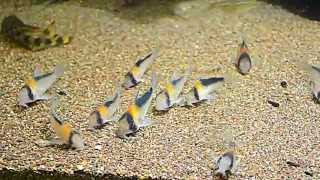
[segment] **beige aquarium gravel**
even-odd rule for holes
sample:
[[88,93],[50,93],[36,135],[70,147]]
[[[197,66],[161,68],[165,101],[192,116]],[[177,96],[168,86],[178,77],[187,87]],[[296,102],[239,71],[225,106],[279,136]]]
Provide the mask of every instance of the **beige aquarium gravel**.
[[[95,175],[111,174],[126,177],[144,177],[174,179],[213,179],[214,158],[226,151],[224,139],[225,130],[231,131],[234,137],[236,156],[240,159],[240,163],[234,175],[229,179],[320,179],[320,105],[313,101],[309,84],[309,74],[300,67],[298,62],[320,65],[320,24],[293,14],[279,7],[261,2],[256,2],[245,6],[240,3],[205,1],[148,1],[134,6],[122,7],[117,2],[95,1],[71,1],[45,6],[13,6],[1,3],[0,20],[13,12],[26,23],[45,27],[51,20],[56,20],[57,32],[74,36],[71,43],[63,47],[51,48],[41,51],[32,52],[7,41],[2,36],[0,43],[0,128],[0,170],[8,169],[18,171],[28,170],[41,171],[54,171],[71,174],[81,171]],[[137,132],[134,139],[127,141],[115,137],[116,124],[112,123],[97,131],[93,132],[87,130],[89,114],[107,97],[112,95],[116,87],[137,59],[149,53],[154,48],[159,48],[160,55],[151,68],[158,73],[161,87],[169,80],[174,72],[184,72],[191,58],[194,71],[184,90],[185,94],[192,86],[192,82],[199,77],[220,76],[228,75],[231,80],[218,90],[216,100],[210,103],[204,103],[192,108],[175,107],[166,113],[148,112],[154,124]],[[62,90],[66,95],[59,95],[61,103],[59,114],[68,119],[74,128],[80,131],[85,141],[85,149],[79,152],[58,146],[48,147],[39,147],[36,142],[54,136],[50,123],[50,101],[39,101],[33,106],[24,110],[17,106],[17,95],[27,77],[31,76],[36,65],[40,64],[44,71],[49,71],[62,62],[67,68],[65,73],[49,91],[52,96]],[[232,63],[242,38],[246,41],[253,60],[253,68],[246,77],[239,74]],[[150,86],[151,70],[144,75],[145,82],[123,93],[122,103],[118,115],[120,116],[133,101],[138,90],[144,91]],[[273,107],[268,101],[278,102],[280,107]],[[287,88],[281,86],[282,80],[287,82]]]

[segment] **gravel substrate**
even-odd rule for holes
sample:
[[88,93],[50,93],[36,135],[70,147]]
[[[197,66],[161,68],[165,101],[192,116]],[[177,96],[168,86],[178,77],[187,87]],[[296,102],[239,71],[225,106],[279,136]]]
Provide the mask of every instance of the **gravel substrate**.
[[[53,19],[56,21],[58,33],[74,35],[74,39],[70,44],[63,47],[34,52],[26,50],[0,39],[0,128],[0,169],[47,171],[56,171],[71,174],[80,170],[95,175],[103,174],[174,179],[212,179],[214,157],[225,152],[223,134],[226,129],[231,129],[235,136],[236,154],[241,160],[236,173],[229,179],[320,179],[320,138],[319,105],[312,100],[309,84],[309,74],[296,65],[298,61],[316,65],[320,63],[320,22],[307,20],[272,5],[260,3],[254,8],[244,12],[238,11],[232,13],[215,8],[186,16],[187,12],[180,16],[173,15],[173,8],[166,9],[162,0],[157,6],[136,6],[125,8],[109,7],[105,5],[90,7],[87,3],[80,7],[74,0],[42,9],[38,6],[23,8],[16,14],[27,23],[44,26]],[[93,132],[87,130],[89,114],[108,96],[112,95],[118,83],[124,79],[124,75],[138,58],[147,54],[151,49],[156,47],[160,49],[160,56],[152,67],[160,75],[160,88],[170,79],[173,72],[183,72],[188,66],[188,59],[192,59],[194,66],[192,77],[185,87],[184,93],[192,87],[192,81],[199,77],[231,75],[233,79],[218,91],[217,99],[209,105],[205,103],[193,108],[174,108],[166,113],[157,113],[150,111],[149,116],[154,120],[154,125],[143,129],[137,133],[135,140],[125,141],[115,137],[116,124],[107,125],[101,130]],[[63,91],[65,95],[61,95],[61,114],[68,118],[73,127],[81,132],[86,142],[85,150],[78,152],[60,147],[38,147],[35,142],[42,139],[47,139],[54,135],[50,125],[49,102],[42,101],[24,111],[17,106],[17,95],[26,78],[32,75],[35,64],[40,64],[45,71],[51,71],[55,65],[63,62],[67,67],[65,74],[48,92],[53,94]],[[253,68],[249,75],[243,76],[237,73],[232,63],[242,36],[246,41],[254,62]],[[124,92],[119,116],[132,103],[137,91],[143,92],[150,86],[151,70],[145,75],[145,82],[135,88]],[[14,10],[9,8],[1,9],[0,20]],[[286,89],[281,86],[282,80],[287,82]],[[280,103],[275,107],[267,101]]]

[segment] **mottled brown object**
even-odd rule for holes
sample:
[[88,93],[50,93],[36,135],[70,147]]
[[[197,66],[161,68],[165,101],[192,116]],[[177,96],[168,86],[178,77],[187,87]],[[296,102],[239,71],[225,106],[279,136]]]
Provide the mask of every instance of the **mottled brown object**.
[[[215,157],[225,152],[222,135],[225,129],[230,128],[235,135],[237,157],[241,159],[238,169],[229,179],[243,180],[252,179],[310,179],[303,171],[313,172],[313,179],[320,179],[319,104],[315,104],[310,93],[309,74],[297,67],[295,61],[301,60],[311,64],[319,64],[320,30],[319,22],[307,20],[274,6],[260,3],[256,8],[241,14],[231,15],[218,10],[206,11],[186,19],[166,14],[143,24],[137,19],[128,19],[125,15],[97,9],[68,6],[64,3],[40,11],[35,7],[17,14],[27,22],[45,22],[49,18],[53,18],[60,24],[56,27],[63,33],[76,34],[74,42],[64,48],[51,48],[44,51],[32,52],[17,48],[9,48],[6,43],[0,42],[0,88],[5,94],[0,97],[0,142],[1,146],[0,161],[0,169],[7,168],[18,170],[30,169],[51,171],[56,170],[71,174],[79,170],[91,173],[117,174],[122,176],[157,177],[172,179],[211,179],[213,174],[212,166]],[[193,108],[173,108],[165,114],[148,113],[155,124],[137,132],[134,139],[124,141],[116,137],[117,124],[111,123],[102,130],[93,132],[87,131],[89,114],[95,109],[96,105],[101,104],[106,96],[113,93],[118,83],[123,82],[123,77],[138,56],[142,56],[157,46],[162,53],[151,69],[159,73],[159,86],[163,87],[174,71],[182,71],[189,67],[189,58],[196,67],[184,89],[184,94],[193,86],[192,82],[199,77],[221,76],[230,72],[235,81],[222,87],[217,93],[217,99],[209,104],[202,104]],[[40,147],[34,143],[41,139],[49,139],[53,134],[50,125],[49,102],[40,102],[28,109],[20,111],[16,111],[17,93],[24,83],[24,78],[32,73],[36,64],[40,64],[46,71],[63,61],[68,68],[64,75],[48,93],[55,94],[59,89],[68,92],[68,96],[61,96],[61,114],[68,118],[75,129],[79,129],[86,143],[83,151],[77,152],[54,147]],[[250,45],[250,54],[257,64],[250,71],[250,75],[244,76],[238,74],[232,64],[241,34]],[[133,101],[139,88],[143,93],[150,85],[151,70],[145,76],[145,82],[134,88],[124,92],[121,107],[117,115],[122,115]],[[289,158],[309,167],[306,169],[289,167],[285,162]],[[275,98],[281,105],[276,110],[265,102],[268,97]],[[282,88],[278,82],[284,79],[291,83],[288,88]],[[156,13],[151,6],[142,9]],[[217,66],[222,68],[217,72],[210,71]],[[101,144],[101,150],[94,148]],[[4,14],[0,14],[0,19],[4,18]]]

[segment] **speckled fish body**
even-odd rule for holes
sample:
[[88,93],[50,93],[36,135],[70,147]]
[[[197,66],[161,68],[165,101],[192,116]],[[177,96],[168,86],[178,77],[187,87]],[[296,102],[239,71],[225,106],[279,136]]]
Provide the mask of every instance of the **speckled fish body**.
[[19,94],[19,105],[23,106],[28,107],[27,103],[31,103],[34,102],[38,100],[45,100],[49,99],[49,96],[45,95],[45,93],[52,85],[57,79],[63,75],[64,71],[64,67],[61,65],[57,65],[55,68],[54,72],[49,73],[45,74],[41,74],[39,65],[36,68],[33,77],[28,79],[25,84],[25,85],[21,90]]
[[125,76],[125,80],[123,84],[123,87],[127,89],[131,88],[139,84],[142,80],[142,78],[145,73],[150,66],[158,56],[159,52],[159,50],[157,49],[155,49],[143,58],[138,60],[132,68]]
[[57,104],[57,100],[55,100],[52,105],[51,110],[52,117],[51,124],[54,131],[60,140],[65,144],[69,145],[73,148],[77,149],[78,150],[82,150],[84,147],[84,142],[81,136],[77,131],[73,130],[71,125],[70,124],[70,123],[64,121],[57,115],[55,111]]
[[244,40],[240,45],[240,49],[237,57],[236,60],[235,64],[238,71],[243,75],[244,75],[248,74],[252,66],[252,64],[250,56],[248,52],[248,48]]
[[185,98],[185,103],[188,105],[192,106],[192,104],[200,102],[206,100],[213,100],[214,97],[213,97],[212,93],[225,82],[223,77],[212,77],[210,78],[201,78],[196,81],[193,88],[191,89]]
[[115,112],[116,112],[120,105],[121,99],[121,88],[118,88],[115,93],[113,97],[108,97],[105,102],[101,105],[90,115],[89,120],[89,127],[90,129],[94,129],[102,127],[105,124],[112,121],[116,120],[115,116]]
[[218,159],[216,163],[217,169],[215,173],[218,177],[219,176],[224,179],[228,179],[229,175],[230,175],[232,170],[234,167],[236,162],[235,157],[233,152],[226,152],[220,157]]
[[181,103],[183,100],[184,99],[180,96],[184,86],[187,80],[191,73],[191,68],[189,68],[185,74],[186,75],[177,77],[174,74],[171,81],[167,83],[164,89],[157,95],[156,100],[156,107],[155,105],[156,110],[160,111],[164,111],[169,109],[171,107],[176,104],[181,104]]
[[1,32],[7,37],[22,46],[28,49],[35,51],[45,49],[50,47],[59,46],[61,45],[70,43],[72,37],[68,36],[60,36],[56,34],[53,21],[48,27],[44,29],[37,27],[25,24],[16,16],[15,15],[11,15],[6,17],[3,19],[2,24]]
[[146,117],[146,115],[151,104],[153,93],[154,95],[157,85],[157,78],[155,74],[153,74],[152,81],[152,85],[149,90],[139,97],[137,96],[134,104],[130,105],[126,113],[120,118],[119,123],[119,127],[116,133],[118,137],[123,138],[127,138],[127,135],[135,132],[139,129],[143,127],[149,126],[151,124],[151,120],[150,119]]

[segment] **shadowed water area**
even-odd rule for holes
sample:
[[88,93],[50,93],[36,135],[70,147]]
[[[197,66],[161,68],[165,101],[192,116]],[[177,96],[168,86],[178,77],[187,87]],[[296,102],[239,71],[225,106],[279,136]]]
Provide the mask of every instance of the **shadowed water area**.
[[[100,0],[84,1],[71,0],[63,1],[13,1],[0,3],[0,20],[13,13],[27,24],[45,27],[55,20],[57,34],[71,35],[72,39],[69,44],[37,51],[27,50],[4,37],[0,36],[0,120],[0,179],[88,179],[92,178],[113,179],[161,178],[166,179],[211,179],[214,174],[214,160],[228,150],[227,139],[233,139],[235,153],[240,162],[230,179],[320,179],[320,155],[319,104],[313,101],[310,85],[310,75],[300,64],[319,65],[320,39],[320,24],[317,20],[319,16],[313,10],[317,3],[307,1],[313,5],[303,4],[276,3],[273,1],[233,0],[137,0],[134,4],[126,5],[117,0],[107,1]],[[192,64],[192,73],[183,90],[184,95],[193,87],[195,80],[201,77],[225,77],[228,81],[216,91],[215,99],[208,103],[201,103],[193,107],[174,107],[167,112],[154,112],[154,100],[147,115],[155,123],[151,126],[143,128],[134,135],[134,139],[126,141],[116,137],[117,123],[113,122],[94,132],[88,130],[88,118],[98,105],[102,104],[106,97],[114,94],[115,90],[137,59],[146,56],[153,48],[158,48],[160,54],[152,66],[143,77],[144,81],[134,88],[123,92],[121,104],[116,116],[121,116],[133,102],[138,92],[141,94],[150,88],[152,71],[157,71],[159,78],[158,93],[172,77],[174,73],[183,74]],[[62,146],[42,147],[36,142],[55,136],[50,123],[50,101],[39,101],[26,110],[17,106],[17,96],[26,79],[32,76],[36,65],[40,65],[44,72],[51,72],[58,63],[66,66],[64,75],[47,92],[52,95],[59,94],[60,102],[59,113],[76,129],[82,134],[85,142],[85,150],[75,151]],[[248,75],[240,75],[233,64],[242,40],[246,42],[252,62],[252,68]],[[290,7],[306,7],[301,9]]]

